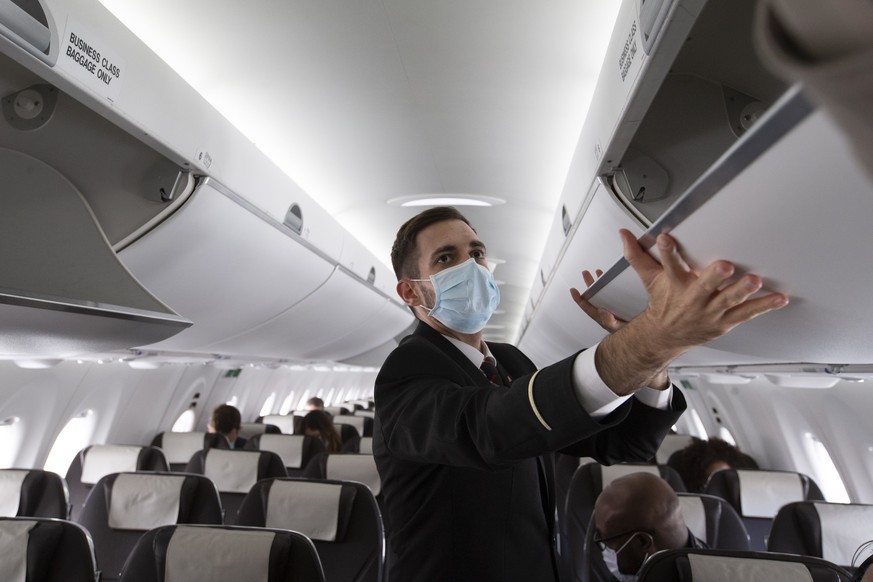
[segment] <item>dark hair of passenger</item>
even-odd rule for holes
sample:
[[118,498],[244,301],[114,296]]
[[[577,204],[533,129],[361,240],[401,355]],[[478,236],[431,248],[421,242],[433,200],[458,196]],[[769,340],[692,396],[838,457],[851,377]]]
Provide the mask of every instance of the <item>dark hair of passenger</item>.
[[313,397],[308,399],[306,403],[307,407],[311,410],[323,410],[325,405],[324,401],[318,397]]
[[323,441],[328,452],[339,452],[341,448],[342,444],[341,438],[332,421],[329,415],[323,411],[317,410],[312,410],[304,416],[300,426],[300,430],[304,435],[317,436]]
[[239,429],[241,425],[241,415],[239,410],[233,406],[226,404],[221,404],[212,411],[211,422],[212,426],[216,432],[225,435],[235,429]]
[[759,469],[758,465],[753,458],[742,452],[738,448],[719,438],[712,438],[708,440],[696,439],[683,449],[673,454],[667,463],[680,474],[688,491],[698,493],[702,492],[711,474],[720,468],[749,469]]
[[419,276],[417,247],[416,242],[417,235],[424,229],[433,224],[450,220],[459,220],[472,227],[467,219],[456,209],[452,207],[443,206],[430,208],[416,215],[404,223],[399,229],[391,251],[391,258],[393,269],[398,280],[405,278],[415,278]]

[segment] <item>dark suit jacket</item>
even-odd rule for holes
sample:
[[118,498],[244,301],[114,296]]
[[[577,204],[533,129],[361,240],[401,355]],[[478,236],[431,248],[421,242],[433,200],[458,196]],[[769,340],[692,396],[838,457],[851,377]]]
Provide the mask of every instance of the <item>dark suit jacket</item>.
[[[437,331],[422,323],[387,358],[375,382],[376,420],[373,448],[381,479],[386,511],[386,527],[392,552],[389,574],[392,582],[423,581],[548,581],[557,579],[552,541],[554,508],[552,478],[547,453],[558,451],[592,457],[603,463],[651,460],[664,436],[685,409],[684,397],[674,387],[673,410],[662,412],[631,399],[598,423],[580,407],[572,382],[573,357],[541,369],[531,383],[535,366],[521,351],[508,344],[489,343],[506,386],[491,385],[477,367]],[[535,414],[531,399],[543,420]]]

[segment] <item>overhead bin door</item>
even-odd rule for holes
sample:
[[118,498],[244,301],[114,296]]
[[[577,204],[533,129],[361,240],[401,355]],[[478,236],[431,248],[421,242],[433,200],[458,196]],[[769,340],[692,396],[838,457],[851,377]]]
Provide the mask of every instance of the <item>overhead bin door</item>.
[[[199,186],[186,207],[118,255],[145,286],[195,323],[192,327],[176,337],[148,346],[154,349],[188,351],[202,351],[271,320],[315,291],[330,277],[334,266],[298,241],[280,226],[271,225],[207,183]],[[337,228],[337,237],[342,235],[335,225],[325,224],[309,228]],[[244,355],[257,355],[247,348]]]

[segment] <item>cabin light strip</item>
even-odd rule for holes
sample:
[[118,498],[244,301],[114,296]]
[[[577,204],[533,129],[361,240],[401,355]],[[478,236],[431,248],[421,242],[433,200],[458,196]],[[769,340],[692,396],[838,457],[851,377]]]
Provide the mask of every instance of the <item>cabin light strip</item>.
[[[811,113],[815,108],[797,85],[787,91],[756,124],[745,137],[734,144],[700,177],[686,191],[639,239],[641,246],[647,250],[654,246],[658,234],[671,231],[718,193],[732,180],[749,166],[762,154],[787,134]],[[590,300],[629,267],[629,263],[622,257],[590,287],[583,293],[583,297]]]
[[405,309],[405,307],[394,302],[392,297],[340,263],[335,259],[289,228],[264,211],[219,182],[215,178],[207,177],[202,181],[201,186],[209,186],[258,218],[304,247],[338,270],[348,275],[355,281],[365,286],[370,290],[384,297],[399,308]]

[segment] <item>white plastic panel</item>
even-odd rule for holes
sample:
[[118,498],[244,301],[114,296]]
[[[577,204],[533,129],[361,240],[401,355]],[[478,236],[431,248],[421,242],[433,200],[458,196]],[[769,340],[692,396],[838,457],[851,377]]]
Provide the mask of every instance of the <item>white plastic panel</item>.
[[638,234],[642,230],[611,195],[602,184],[598,184],[595,194],[550,284],[547,288],[520,343],[520,348],[539,364],[552,363],[598,341],[604,334],[603,330],[586,316],[572,300],[569,290],[572,286],[583,291],[582,270],[606,269],[621,257],[621,246],[618,232],[619,228],[626,228]]
[[[330,276],[332,265],[284,233],[265,222],[210,186],[199,187],[185,208],[147,235],[120,253],[120,258],[144,285],[194,322],[193,326],[181,334],[152,346],[158,349],[195,351],[242,333],[276,316],[314,291]],[[262,354],[244,344],[238,344],[242,354]]]

